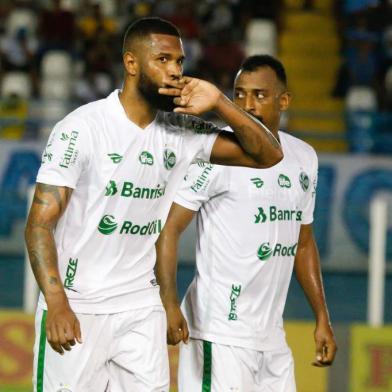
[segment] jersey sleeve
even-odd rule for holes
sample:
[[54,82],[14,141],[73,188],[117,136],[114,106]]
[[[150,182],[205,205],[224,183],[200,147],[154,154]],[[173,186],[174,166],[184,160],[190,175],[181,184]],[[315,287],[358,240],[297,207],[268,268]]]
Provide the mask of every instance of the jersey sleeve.
[[315,205],[317,184],[318,176],[318,161],[316,153],[313,150],[313,155],[311,172],[307,181],[306,175],[301,179],[303,185],[302,186],[306,188],[306,182],[308,185],[305,194],[303,204],[303,215],[302,224],[311,224],[313,221],[313,217]]
[[38,172],[37,178],[37,182],[58,186],[65,186],[74,189],[84,168],[88,165],[90,152],[90,144],[87,125],[83,125],[83,121],[76,121],[76,119],[64,119],[55,125],[50,135],[47,143],[42,155],[41,166]]
[[189,140],[195,147],[194,152],[193,162],[209,162],[210,160],[211,152],[216,139],[221,131],[222,130],[213,123],[204,120],[194,116],[186,115],[184,118],[184,127],[188,136]]
[[188,171],[177,192],[174,202],[186,208],[197,212],[203,204],[213,197],[226,191],[228,184],[225,180],[225,167],[202,162],[198,162],[193,164],[189,167]]

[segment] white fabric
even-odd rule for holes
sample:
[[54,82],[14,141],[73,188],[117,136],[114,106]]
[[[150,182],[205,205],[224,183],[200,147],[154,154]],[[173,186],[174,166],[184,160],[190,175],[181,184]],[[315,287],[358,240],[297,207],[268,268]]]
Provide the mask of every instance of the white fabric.
[[[155,242],[163,226],[176,191],[190,163],[196,159],[208,161],[218,132],[216,127],[197,118],[171,113],[158,112],[154,121],[143,130],[128,119],[121,104],[116,90],[107,98],[81,107],[70,114],[56,125],[48,141],[36,182],[73,188],[73,192],[68,205],[56,228],[55,235],[60,273],[72,308],[77,313],[113,313],[153,305],[161,304],[153,270],[155,263]],[[41,294],[40,306],[46,308]]]
[[313,220],[317,174],[317,156],[311,147],[293,136],[279,132],[284,154],[283,160],[270,169],[256,169],[236,167],[229,167],[207,164],[192,165],[176,197],[175,202],[191,210],[198,211],[197,218],[196,275],[183,300],[182,307],[190,328],[190,336],[194,338],[265,351],[278,349],[286,346],[282,317],[293,267],[294,259],[301,225],[310,224]]
[[208,372],[209,365],[204,366],[208,354],[203,351],[203,340],[190,339],[188,344],[181,344],[180,348],[178,382],[179,392],[202,392],[203,380],[207,390],[213,392],[229,391],[234,392],[295,392],[296,388],[294,372],[294,363],[291,351],[288,347],[279,350],[263,352],[244,348],[211,343],[211,364],[210,368],[211,380],[210,385],[211,389],[207,389],[209,383]]
[[[43,362],[44,367],[43,380],[43,391],[64,392],[127,392],[131,391],[146,392],[169,392],[169,368],[166,341],[166,316],[162,307],[157,306],[109,315],[76,314],[80,322],[83,343],[74,345],[71,350],[61,355],[53,350],[46,340]],[[35,318],[36,338],[34,349],[34,372],[33,379],[34,391],[37,391],[37,374],[39,347],[41,331],[42,309],[38,309]]]

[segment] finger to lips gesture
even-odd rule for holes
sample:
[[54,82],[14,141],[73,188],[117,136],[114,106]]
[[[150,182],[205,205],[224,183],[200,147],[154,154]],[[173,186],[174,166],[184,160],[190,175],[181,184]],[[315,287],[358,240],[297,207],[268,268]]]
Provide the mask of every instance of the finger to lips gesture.
[[176,112],[185,114],[198,115],[214,109],[222,95],[219,89],[212,84],[206,81],[200,79],[188,77],[183,77],[179,82],[178,87],[167,87],[159,89],[159,93],[174,96],[174,103],[178,106],[173,110]]

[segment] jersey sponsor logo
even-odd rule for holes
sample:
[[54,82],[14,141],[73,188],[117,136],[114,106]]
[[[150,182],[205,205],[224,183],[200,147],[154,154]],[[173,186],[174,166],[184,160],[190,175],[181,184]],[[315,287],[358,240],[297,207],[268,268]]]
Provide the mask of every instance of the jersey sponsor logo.
[[59,166],[64,168],[68,168],[70,165],[74,163],[76,159],[78,154],[78,150],[75,149],[76,145],[76,141],[78,137],[79,132],[75,131],[72,131],[69,138],[67,147],[64,153],[64,155],[60,162]]
[[117,186],[115,181],[112,180],[111,179],[105,189],[105,196],[114,196],[117,192],[118,191]]
[[228,316],[228,320],[230,321],[234,321],[238,319],[237,310],[237,300],[240,295],[241,291],[241,285],[238,285],[232,284],[230,298],[230,311]]
[[78,258],[72,259],[74,258],[70,258],[68,264],[66,272],[66,276],[64,282],[64,288],[72,290],[74,283],[74,279],[76,274],[78,262]]
[[115,231],[118,225],[115,220],[114,216],[110,215],[104,215],[99,223],[98,228],[99,232],[100,232],[105,235],[109,235]]
[[258,250],[257,255],[259,259],[263,261],[268,259],[271,255],[272,254],[272,250],[270,246],[269,242],[262,243]]
[[280,174],[278,178],[278,185],[283,188],[291,188],[291,182],[288,176],[284,175],[285,174]]
[[254,215],[255,219],[254,223],[257,224],[266,222],[268,218],[270,222],[279,221],[302,221],[302,210],[297,210],[279,209],[275,206],[270,206],[266,213],[262,207],[258,207],[258,214]]
[[308,190],[309,186],[309,179],[308,175],[304,172],[301,172],[299,176],[299,181],[302,189],[305,193]]
[[[143,236],[148,235],[157,234],[161,232],[162,228],[162,224],[161,219],[156,219],[144,225],[136,224],[132,222],[127,220],[123,222],[119,231],[119,234],[127,234],[136,235],[138,234]],[[105,235],[112,234],[119,226],[115,219],[113,215],[105,215],[101,220],[98,226],[98,231]]]
[[255,177],[250,179],[252,183],[257,187],[255,188],[260,188],[264,185],[264,181],[259,178]]
[[117,164],[120,163],[123,158],[124,157],[117,153],[111,153],[107,154],[110,159],[111,159],[113,163]]
[[201,190],[206,186],[207,186],[209,181],[208,182],[209,175],[213,168],[213,164],[207,164],[204,169],[202,173],[198,176],[196,180],[191,186],[192,191],[196,193]]
[[41,163],[43,164],[49,162],[51,162],[53,155],[52,153],[48,151],[49,146],[50,147],[49,143],[48,145],[45,149],[43,153]]
[[139,156],[139,160],[141,164],[146,165],[150,165],[150,166],[154,164],[154,159],[152,154],[147,151],[143,151]]
[[257,253],[257,257],[262,261],[264,261],[268,260],[272,255],[272,257],[279,256],[289,256],[287,257],[295,256],[297,247],[297,243],[294,244],[289,246],[281,244],[282,243],[277,243],[274,248],[271,247],[269,242],[265,242],[259,246]]
[[142,226],[140,225],[134,224],[133,222],[129,221],[124,221],[120,230],[120,234],[142,235],[148,235],[157,234],[161,232],[162,228],[162,224],[161,219],[157,219],[147,223],[147,224]]
[[175,166],[176,162],[176,157],[175,153],[171,150],[170,149],[166,149],[165,148],[163,157],[164,167],[168,170],[170,170]]
[[65,141],[69,140],[69,135],[65,133],[62,133],[60,139],[61,141]]
[[[125,197],[129,197],[143,199],[157,199],[165,195],[166,186],[161,186],[159,183],[155,188],[141,187],[137,187],[131,182],[126,181],[122,185],[121,189],[120,196]],[[105,189],[105,196],[114,196],[118,191],[118,186],[114,180],[110,180],[108,184]]]
[[192,120],[191,125],[191,126],[193,130],[196,134],[208,134],[212,132],[217,127],[212,123],[206,122],[202,120]]

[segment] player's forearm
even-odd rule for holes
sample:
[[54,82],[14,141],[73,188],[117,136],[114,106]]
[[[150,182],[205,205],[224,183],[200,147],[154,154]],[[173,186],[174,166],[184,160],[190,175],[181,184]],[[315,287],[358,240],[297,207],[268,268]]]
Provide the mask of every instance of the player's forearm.
[[216,106],[215,111],[233,130],[243,150],[262,167],[267,167],[277,164],[283,157],[283,153],[280,144],[270,131],[263,126],[259,121],[252,117],[228,99],[225,95],[221,94]]
[[295,260],[295,271],[297,279],[303,289],[308,301],[312,308],[317,322],[330,322],[328,310],[325,297],[318,254],[315,244],[310,244],[306,247],[298,249]]
[[162,302],[165,307],[174,304],[178,304],[177,287],[177,256],[178,236],[176,235],[167,233],[164,228],[156,244],[157,260],[155,269],[157,281],[160,287],[160,294]]
[[35,277],[40,288],[45,297],[46,301],[49,305],[51,301],[65,300],[66,297],[58,269],[57,258],[57,253],[53,233],[51,228],[44,224],[29,221],[26,227],[25,236],[27,249],[29,254],[31,266]]

